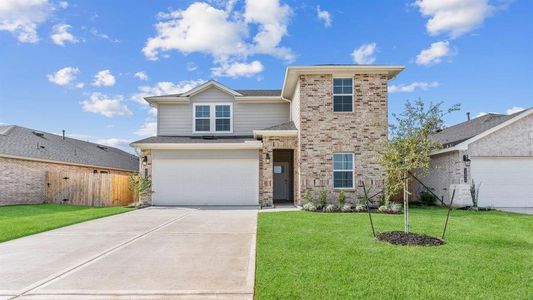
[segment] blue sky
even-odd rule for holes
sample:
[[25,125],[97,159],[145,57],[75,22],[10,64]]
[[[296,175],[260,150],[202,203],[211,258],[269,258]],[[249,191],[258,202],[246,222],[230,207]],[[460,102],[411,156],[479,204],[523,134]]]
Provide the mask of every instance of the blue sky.
[[488,112],[504,113],[533,106],[533,21],[533,1],[487,0],[353,1],[278,1],[274,0],[236,1],[107,1],[1,0],[0,5],[0,123],[14,124],[56,133],[64,129],[74,137],[126,148],[128,142],[142,138],[152,132],[155,119],[148,106],[138,100],[144,95],[178,92],[191,87],[199,82],[213,78],[235,89],[281,88],[286,66],[331,63],[403,64],[407,69],[390,83],[390,112],[399,112],[405,100],[421,98],[428,102],[444,101],[446,105],[461,103],[463,109],[446,120],[450,125],[464,120],[467,110],[474,116]]

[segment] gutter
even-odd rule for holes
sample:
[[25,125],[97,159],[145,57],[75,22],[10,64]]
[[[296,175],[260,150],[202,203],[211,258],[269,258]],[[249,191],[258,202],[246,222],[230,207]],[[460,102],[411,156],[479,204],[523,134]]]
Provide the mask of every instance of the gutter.
[[222,150],[245,149],[250,149],[254,150],[262,149],[263,145],[261,141],[248,141],[241,143],[133,143],[129,145],[139,149],[172,150]]

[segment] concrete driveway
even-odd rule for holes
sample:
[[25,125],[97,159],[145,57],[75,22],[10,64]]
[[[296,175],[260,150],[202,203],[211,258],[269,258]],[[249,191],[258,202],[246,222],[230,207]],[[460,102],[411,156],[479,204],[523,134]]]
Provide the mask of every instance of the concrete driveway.
[[255,247],[257,210],[252,208],[148,208],[123,214],[86,222],[18,239],[0,244],[0,299],[199,299],[211,298],[216,299],[253,299],[255,268]]

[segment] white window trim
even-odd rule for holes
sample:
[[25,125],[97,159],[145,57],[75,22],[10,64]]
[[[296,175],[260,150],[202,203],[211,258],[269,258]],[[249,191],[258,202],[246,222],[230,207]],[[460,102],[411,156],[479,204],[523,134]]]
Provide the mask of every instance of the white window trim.
[[[332,111],[335,113],[352,113],[354,112],[355,100],[354,91],[355,93],[354,83],[355,81],[353,77],[339,76],[334,76],[332,79],[331,83],[332,89],[332,99],[331,97],[332,105]],[[352,93],[350,94],[335,94],[334,91],[334,80],[336,79],[351,79],[352,81]],[[351,111],[335,111],[334,108],[334,96],[351,96],[352,98],[352,107]]]
[[[335,152],[337,153],[333,153],[332,158],[333,169],[332,178],[332,184],[334,189],[339,190],[351,190],[355,189],[355,157],[354,153],[344,152]],[[335,169],[335,163],[334,156],[340,154],[347,154],[351,155],[352,159],[352,170],[351,168],[352,176],[352,186],[350,187],[335,187],[334,174],[336,171],[341,172],[351,171],[348,169]]]
[[[225,103],[222,102],[218,103],[193,103],[192,119],[193,125],[192,123],[193,134],[199,134],[214,133],[212,134],[221,133],[233,133],[233,103]],[[216,131],[216,106],[223,106],[221,105],[230,106],[230,131]],[[196,131],[196,124],[195,119],[208,119],[206,118],[196,118],[196,106],[210,106],[210,131]]]

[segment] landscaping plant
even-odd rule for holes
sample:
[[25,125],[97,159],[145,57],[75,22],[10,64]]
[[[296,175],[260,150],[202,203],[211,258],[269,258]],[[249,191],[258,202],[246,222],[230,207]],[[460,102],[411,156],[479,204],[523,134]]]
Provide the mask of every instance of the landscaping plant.
[[470,187],[470,192],[472,200],[473,206],[473,208],[477,209],[478,205],[479,189],[481,185],[481,183],[477,186],[477,190],[476,187],[476,185],[474,180],[473,178]]
[[142,206],[144,205],[142,201],[143,197],[150,196],[153,192],[151,188],[152,188],[152,182],[148,177],[138,174],[134,175],[130,175],[130,188],[133,192],[134,193],[137,200],[136,206]]
[[447,114],[459,110],[459,105],[455,105],[446,110],[441,109],[442,102],[435,104],[430,103],[428,107],[421,99],[415,102],[407,101],[403,112],[399,114],[392,114],[395,119],[395,124],[390,124],[390,139],[378,150],[381,155],[379,159],[380,163],[386,168],[387,184],[388,188],[386,198],[388,199],[403,190],[404,222],[404,232],[409,234],[409,217],[408,200],[409,196],[408,187],[409,174],[415,174],[416,177],[427,175],[429,169],[429,165],[431,160],[429,154],[434,151],[443,147],[430,139],[430,134],[437,132],[444,128],[444,124],[443,117]]
[[428,192],[424,191],[421,191],[419,195],[419,199],[423,205],[430,206],[434,205],[437,198],[432,194]]
[[321,208],[325,208],[327,204],[327,192],[325,190],[321,190],[319,196],[319,203]]
[[339,195],[338,196],[338,203],[339,207],[344,207],[344,206],[346,203],[346,197],[344,191],[340,191]]

